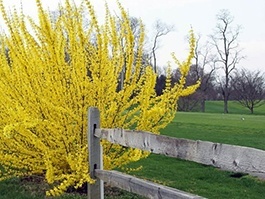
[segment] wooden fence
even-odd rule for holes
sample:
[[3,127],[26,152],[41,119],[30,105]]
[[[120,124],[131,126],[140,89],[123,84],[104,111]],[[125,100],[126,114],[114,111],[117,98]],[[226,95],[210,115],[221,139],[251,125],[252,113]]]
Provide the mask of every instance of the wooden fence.
[[202,197],[144,180],[139,179],[129,175],[116,171],[109,171],[103,170],[102,155],[102,150],[100,144],[100,139],[105,139],[112,143],[118,144],[127,147],[137,148],[157,154],[161,154],[172,157],[192,161],[206,165],[211,165],[226,170],[237,172],[265,174],[265,151],[257,149],[246,147],[197,140],[197,141],[192,140],[175,138],[154,134],[147,132],[118,129],[104,129],[100,128],[100,115],[97,108],[91,107],[88,114],[88,135],[89,155],[90,173],[91,177],[95,179],[96,183],[88,186],[88,199],[104,199],[104,188],[103,181],[111,185],[149,198],[160,199],[173,199],[177,198],[184,199],[193,199],[202,198]]

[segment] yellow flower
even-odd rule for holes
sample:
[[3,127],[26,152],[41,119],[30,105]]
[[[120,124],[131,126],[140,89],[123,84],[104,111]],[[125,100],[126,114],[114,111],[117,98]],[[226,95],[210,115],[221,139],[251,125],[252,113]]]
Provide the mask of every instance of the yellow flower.
[[[151,68],[142,66],[144,35],[144,26],[140,24],[140,32],[137,46],[135,46],[135,40],[128,15],[120,4],[121,20],[111,14],[106,5],[106,21],[103,25],[98,22],[95,11],[89,0],[85,0],[81,7],[72,6],[69,0],[59,7],[60,15],[52,22],[48,13],[43,8],[40,0],[36,0],[38,11],[38,23],[16,11],[9,15],[6,11],[2,1],[0,0],[0,11],[8,28],[8,33],[0,35],[0,137],[0,164],[5,172],[0,172],[0,181],[14,176],[37,175],[45,175],[47,182],[55,186],[46,195],[58,195],[62,193],[70,186],[78,187],[87,182],[92,184],[94,180],[89,177],[87,134],[87,109],[91,106],[96,106],[100,109],[101,127],[106,128],[133,128],[157,133],[173,119],[176,111],[176,103],[179,97],[189,95],[195,91],[199,83],[186,88],[185,81],[193,55],[195,39],[191,31],[190,46],[190,52],[186,61],[181,63],[173,56],[175,63],[179,65],[182,76],[178,84],[171,85],[171,71],[169,67],[167,73],[166,88],[161,96],[157,96],[155,90],[156,78],[157,76]],[[102,141],[102,145],[104,149],[104,168],[126,167],[128,163],[147,157],[149,153],[137,149],[125,148],[121,146]],[[89,12],[89,27],[83,27],[83,12]]]

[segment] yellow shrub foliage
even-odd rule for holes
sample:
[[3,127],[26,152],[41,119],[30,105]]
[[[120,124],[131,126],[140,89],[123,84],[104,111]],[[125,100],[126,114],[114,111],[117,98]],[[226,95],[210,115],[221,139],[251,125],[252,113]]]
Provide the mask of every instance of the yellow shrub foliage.
[[[167,83],[163,95],[157,97],[155,91],[156,75],[151,67],[141,68],[144,38],[144,27],[141,25],[141,31],[136,50],[135,41],[128,16],[121,5],[119,5],[122,21],[121,27],[117,30],[117,17],[111,15],[106,5],[106,15],[104,24],[99,24],[94,10],[89,0],[84,0],[80,6],[73,5],[67,0],[60,7],[60,16],[52,21],[49,12],[44,10],[40,0],[36,0],[38,11],[38,22],[15,10],[11,14],[7,13],[2,1],[0,1],[0,9],[8,29],[6,33],[0,35],[0,163],[2,167],[0,175],[1,180],[15,176],[38,175],[45,175],[47,182],[55,187],[48,191],[47,195],[58,195],[62,193],[70,186],[81,186],[84,182],[93,183],[89,175],[88,160],[87,131],[87,111],[90,106],[99,107],[101,120],[101,128],[133,128],[157,133],[173,119],[176,109],[176,102],[180,96],[185,96],[194,92],[200,83],[185,88],[185,79],[193,56],[194,44],[194,37],[192,31],[190,39],[190,52],[186,61],[181,63],[173,56],[176,63],[181,68],[182,76],[179,82],[172,87],[170,81],[170,70],[168,70]],[[112,169],[116,167],[122,167],[132,161],[136,161],[148,154],[136,149],[125,149],[117,145],[102,142],[104,150],[104,169]],[[90,16],[88,27],[84,28],[82,14],[85,10]],[[125,71],[122,89],[117,89],[122,71]]]

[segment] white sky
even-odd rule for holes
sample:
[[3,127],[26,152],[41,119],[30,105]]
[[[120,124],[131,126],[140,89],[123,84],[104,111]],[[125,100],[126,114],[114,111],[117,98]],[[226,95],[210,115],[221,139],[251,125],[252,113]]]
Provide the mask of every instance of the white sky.
[[[161,38],[157,52],[158,65],[165,66],[171,59],[170,53],[174,51],[179,59],[184,59],[188,48],[188,43],[185,39],[191,26],[194,28],[195,33],[200,33],[205,40],[208,35],[213,33],[213,29],[216,24],[216,14],[222,9],[228,9],[234,18],[234,25],[241,25],[243,28],[239,37],[240,45],[243,49],[242,55],[246,56],[245,60],[241,61],[239,65],[249,69],[258,69],[265,72],[265,63],[264,59],[265,55],[265,0],[119,0],[122,4],[129,12],[130,16],[136,17],[140,17],[146,26],[147,34],[151,39],[153,31],[152,27],[156,20],[160,20],[170,25],[174,25],[175,31]],[[7,8],[15,5],[16,6],[20,7],[22,1],[24,13],[33,16],[37,15],[36,14],[35,0],[3,0]],[[104,7],[105,0],[91,0],[92,3],[95,7],[98,16],[100,17]],[[50,10],[55,10],[59,2],[65,2],[62,0],[42,0],[45,7],[49,7]],[[114,11],[116,8],[116,0],[106,0],[108,2],[110,9]],[[72,0],[78,3],[82,0]],[[0,23],[2,20],[0,17]]]

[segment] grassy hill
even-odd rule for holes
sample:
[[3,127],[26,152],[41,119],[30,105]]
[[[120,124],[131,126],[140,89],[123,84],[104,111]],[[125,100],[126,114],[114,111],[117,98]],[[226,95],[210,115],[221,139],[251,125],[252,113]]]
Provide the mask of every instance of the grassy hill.
[[[210,113],[223,113],[224,107],[223,109],[224,105],[223,101],[206,101],[205,112]],[[230,114],[250,114],[250,110],[245,107],[241,105],[236,101],[229,101],[228,104],[228,109]],[[256,108],[254,108],[254,114],[257,115],[265,115],[265,103],[264,105]]]

